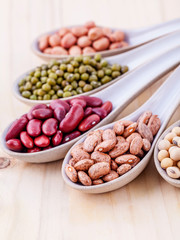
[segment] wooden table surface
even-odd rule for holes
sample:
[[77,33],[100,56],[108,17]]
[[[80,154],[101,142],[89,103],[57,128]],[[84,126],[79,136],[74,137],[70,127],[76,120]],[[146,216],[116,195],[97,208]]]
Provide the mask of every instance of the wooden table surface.
[[[66,186],[61,175],[62,160],[56,162],[43,164],[31,164],[22,162],[11,158],[11,165],[7,168],[0,170],[0,240],[60,240],[83,239],[87,240],[96,239],[100,240],[113,239],[154,239],[180,239],[179,229],[180,223],[180,191],[163,180],[156,171],[152,158],[144,172],[131,183],[120,189],[106,194],[90,195],[81,193]],[[2,132],[8,123],[28,110],[29,107],[19,102],[12,95],[12,83],[20,74],[43,62],[30,52],[30,44],[37,35],[46,31],[66,25],[78,24],[93,19],[100,25],[127,28],[137,28],[159,23],[179,17],[180,0],[129,0],[125,1],[119,0],[75,0],[9,0],[1,1],[0,16],[0,27],[1,31],[0,44],[1,48],[0,59],[0,80],[1,84],[0,91],[0,131]],[[162,83],[163,79],[144,92],[137,98],[119,115],[117,119],[130,113],[142,105]],[[180,116],[180,106],[169,123],[170,124],[178,120]],[[1,156],[6,156],[1,150]]]

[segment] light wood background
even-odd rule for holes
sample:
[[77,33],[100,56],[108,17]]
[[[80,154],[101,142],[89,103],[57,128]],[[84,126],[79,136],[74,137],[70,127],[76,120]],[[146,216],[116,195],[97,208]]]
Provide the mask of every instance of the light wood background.
[[[88,240],[95,239],[99,240],[120,239],[152,239],[180,239],[179,229],[180,225],[180,190],[166,183],[158,174],[154,166],[152,158],[147,168],[138,178],[126,186],[113,192],[99,195],[87,195],[71,189],[64,184],[61,174],[61,167],[62,161],[44,164],[29,164],[12,159],[11,164],[8,168],[0,170],[0,240],[64,240],[79,239]],[[58,0],[0,0],[1,5],[0,12],[0,49],[0,132],[4,129],[8,123],[30,109],[16,100],[12,95],[12,82],[23,72],[43,62],[30,52],[30,44],[37,35],[46,31],[63,26],[83,23],[88,20],[95,20],[98,24],[112,27],[133,28],[143,27],[180,17],[180,0],[175,0]],[[120,114],[119,118],[128,114],[139,107],[160,85],[163,79],[149,88],[136,99]],[[180,106],[171,120],[169,124],[179,120],[180,114]],[[1,150],[1,156],[6,156]]]

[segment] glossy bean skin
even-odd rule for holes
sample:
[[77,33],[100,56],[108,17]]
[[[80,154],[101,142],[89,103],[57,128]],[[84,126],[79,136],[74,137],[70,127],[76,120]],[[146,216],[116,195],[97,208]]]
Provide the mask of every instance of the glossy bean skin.
[[33,140],[28,134],[26,131],[24,131],[20,133],[20,139],[24,146],[29,149],[29,148],[33,148],[34,144]]
[[41,129],[42,121],[37,119],[33,119],[29,121],[27,125],[27,132],[30,136],[35,137],[39,136],[41,133]]
[[82,97],[78,97],[85,100],[87,104],[88,107],[98,107],[102,106],[102,100],[100,98],[94,97],[84,96],[80,96]]
[[36,137],[34,140],[34,144],[37,146],[43,148],[41,147],[45,147],[49,146],[50,142],[49,138],[45,135],[43,135]]
[[80,131],[75,130],[77,131],[71,132],[71,133],[64,136],[62,143],[65,143],[70,141],[80,136],[81,135]]
[[37,109],[33,110],[32,114],[34,118],[42,120],[40,119],[46,119],[52,117],[53,113],[54,112],[50,109]]
[[17,138],[21,132],[25,129],[28,122],[28,119],[26,117],[22,116],[21,118],[14,121],[10,127],[6,135],[5,140],[8,141],[10,139]]
[[77,104],[81,105],[84,109],[86,106],[87,105],[85,100],[78,98],[74,98],[76,99],[73,99],[69,101],[72,106],[76,104]]
[[60,143],[62,142],[63,135],[61,131],[59,129],[56,134],[52,137],[52,142],[53,146],[57,146],[61,144]]
[[11,139],[7,141],[6,144],[6,145],[8,148],[9,149],[13,151],[20,152],[23,150],[23,147],[20,140],[18,139]]
[[93,114],[89,116],[84,119],[79,125],[78,129],[82,132],[84,132],[90,129],[100,122],[100,118],[97,114]]
[[27,153],[33,153],[41,151],[41,148],[37,147],[35,147],[33,148],[29,149],[28,148]]
[[92,114],[92,108],[91,107],[87,107],[84,112],[84,118]]
[[54,135],[57,131],[58,123],[58,121],[54,118],[50,118],[46,120],[42,125],[42,131],[45,135],[50,136]]
[[104,109],[100,107],[98,108],[92,108],[92,112],[98,115],[100,115],[98,116],[102,119],[106,117],[107,115],[107,111]]
[[66,133],[71,132],[76,128],[83,118],[84,116],[84,111],[81,105],[77,104],[75,105],[73,105],[68,113],[65,117],[61,122],[59,127],[62,132]]
[[54,110],[58,107],[63,107],[66,111],[67,113],[70,109],[70,108],[69,104],[65,101],[63,101],[59,99],[55,100],[54,100],[51,102],[49,107],[53,110]]
[[105,110],[106,110],[107,114],[108,114],[112,111],[112,107],[113,107],[111,102],[109,101],[106,102],[100,107]]
[[60,122],[65,118],[66,112],[65,108],[61,107],[57,107],[56,109],[55,107],[54,114],[54,118],[58,120]]
[[32,120],[34,118],[32,114],[33,111],[37,109],[47,109],[48,108],[47,105],[43,104],[38,104],[34,106],[33,106],[27,114],[27,116],[28,120]]

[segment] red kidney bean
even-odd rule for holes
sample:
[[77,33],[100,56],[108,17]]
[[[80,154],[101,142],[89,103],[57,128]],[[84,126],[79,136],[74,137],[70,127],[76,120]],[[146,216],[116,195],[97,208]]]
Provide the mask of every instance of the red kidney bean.
[[35,137],[39,136],[41,133],[41,129],[42,121],[37,119],[33,119],[29,121],[27,125],[27,132],[30,136]]
[[78,98],[74,98],[76,99],[73,99],[69,101],[71,105],[79,104],[80,105],[84,108],[86,107],[86,101],[82,99]]
[[66,115],[64,119],[61,122],[59,127],[62,132],[66,133],[71,132],[76,128],[83,118],[84,116],[84,111],[81,105],[77,104],[75,105],[73,105],[70,110]]
[[33,110],[32,113],[33,117],[39,119],[46,119],[52,117],[53,113],[54,112],[50,109],[35,109],[37,110]]
[[76,130],[76,131],[70,133],[64,136],[62,143],[65,143],[70,141],[80,136],[81,135],[80,131]]
[[35,148],[29,149],[28,148],[27,153],[32,153],[41,151],[41,148],[37,147],[33,147]]
[[70,108],[69,104],[65,101],[63,101],[59,99],[55,100],[54,100],[50,103],[49,107],[54,110],[58,107],[63,107],[66,111],[67,112],[68,112]]
[[93,114],[89,116],[84,119],[79,125],[78,129],[82,132],[84,132],[90,129],[96,125],[96,124],[100,122],[100,118],[97,114]]
[[91,107],[87,107],[84,112],[84,118],[88,116],[92,113],[92,108]]
[[44,109],[48,108],[48,106],[44,104],[38,104],[34,106],[33,106],[27,114],[27,118],[30,120],[32,120],[34,118],[32,114],[32,112],[36,109]]
[[18,139],[11,139],[7,141],[6,144],[6,145],[10,150],[14,151],[19,152],[23,150],[23,147],[20,140]]
[[27,118],[27,114],[23,114],[20,118]]
[[57,131],[58,123],[58,121],[54,118],[50,118],[48,119],[43,123],[42,127],[42,131],[45,135],[50,136],[54,135]]
[[52,137],[52,142],[53,146],[57,146],[61,143],[63,136],[62,132],[59,130],[58,130],[56,134]]
[[102,100],[100,98],[87,96],[81,96],[78,98],[80,98],[86,101],[88,107],[100,107],[102,104]]
[[100,107],[105,110],[106,110],[107,114],[108,114],[112,111],[112,107],[113,107],[111,102],[109,101],[106,102]]
[[60,122],[64,119],[66,114],[66,110],[62,107],[57,107],[54,111],[54,118],[55,118]]
[[45,147],[49,146],[50,142],[49,138],[45,135],[43,135],[36,137],[34,140],[34,144],[39,147]]
[[105,118],[107,115],[107,111],[104,109],[100,107],[98,108],[92,108],[92,112],[100,116],[101,119]]
[[20,139],[23,145],[27,148],[33,148],[34,144],[33,140],[28,134],[26,131],[24,131],[20,133]]
[[18,137],[21,131],[22,132],[24,130],[28,122],[28,119],[25,117],[23,116],[19,119],[17,119],[13,122],[8,131],[5,138],[7,142],[9,139],[13,139]]

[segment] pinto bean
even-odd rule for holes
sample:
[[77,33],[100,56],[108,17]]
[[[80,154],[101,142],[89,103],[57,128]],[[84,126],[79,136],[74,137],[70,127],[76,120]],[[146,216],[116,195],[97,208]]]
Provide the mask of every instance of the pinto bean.
[[130,143],[131,143],[134,138],[137,137],[141,137],[141,135],[139,133],[135,132],[133,133],[129,136],[126,138],[126,141]]
[[114,148],[116,144],[116,141],[115,141],[111,139],[110,140],[106,140],[102,142],[96,146],[95,151],[106,152],[107,152]]
[[87,171],[94,163],[94,161],[90,159],[85,159],[81,160],[76,163],[75,162],[74,168],[78,171]]
[[157,115],[152,115],[150,119],[149,118],[148,126],[150,129],[154,137],[156,135],[161,125],[161,121],[158,117]]
[[125,137],[126,138],[134,132],[135,132],[137,127],[137,123],[135,122],[129,125],[129,126],[125,128],[123,135],[123,137]]
[[73,182],[77,182],[78,180],[78,175],[76,170],[75,169],[75,168],[68,164],[66,164],[65,168],[65,172],[69,179]]
[[83,144],[83,149],[88,152],[92,152],[97,145],[97,144],[101,142],[101,137],[97,136],[99,135],[94,134],[89,136],[85,139],[85,140]]
[[149,151],[151,147],[151,144],[149,140],[147,139],[143,139],[143,150],[145,151]]
[[118,166],[116,162],[113,160],[111,160],[111,169],[115,171],[117,171]]
[[119,121],[115,123],[113,127],[114,132],[118,135],[122,135],[124,132],[124,126],[122,122],[120,121]]
[[137,136],[139,137],[135,137],[131,142],[130,147],[130,153],[136,155],[138,154],[141,149],[143,145],[143,141],[141,137]]
[[132,165],[137,159],[138,158],[134,155],[130,154],[125,154],[121,156],[120,156],[115,159],[115,162],[120,165],[124,164],[128,164]]
[[109,163],[103,162],[98,162],[100,163],[96,163],[89,168],[88,173],[91,179],[94,180],[98,179],[103,176],[107,175],[110,171],[110,167]]
[[131,165],[129,164],[122,164],[122,165],[118,167],[117,172],[120,176],[124,174],[130,170],[131,170]]
[[112,170],[108,173],[108,174],[103,177],[103,179],[106,183],[107,182],[111,181],[119,177],[118,173],[116,171]]
[[91,159],[93,159],[96,163],[99,162],[106,162],[110,164],[111,163],[111,159],[109,155],[98,151],[94,151],[91,155]]
[[129,147],[129,143],[127,142],[123,142],[125,143],[117,144],[116,144],[114,148],[109,152],[109,154],[111,158],[115,158],[123,154],[128,151]]
[[153,140],[153,135],[150,129],[147,125],[142,122],[139,122],[138,127],[138,131],[142,137],[143,138],[145,138],[149,140],[149,142],[152,142]]
[[95,179],[97,180],[93,180],[92,183],[94,185],[98,185],[104,183],[102,179]]
[[152,112],[150,111],[146,111],[144,112],[143,112],[137,121],[138,125],[141,121],[141,123],[147,124],[149,120],[152,115]]
[[107,129],[103,131],[102,137],[103,141],[107,140],[112,139],[115,141],[116,141],[116,135],[114,131],[115,130],[109,129]]
[[76,162],[84,159],[90,159],[90,154],[80,148],[73,148],[71,151],[71,155]]
[[83,171],[78,171],[78,176],[79,180],[83,185],[88,186],[92,185],[92,181],[90,177]]

